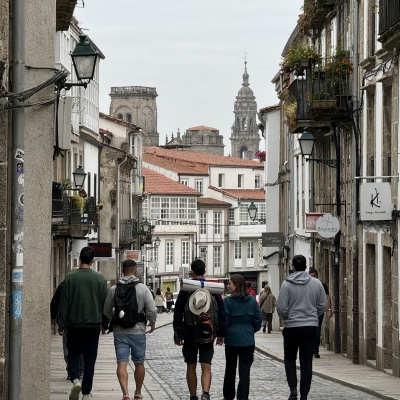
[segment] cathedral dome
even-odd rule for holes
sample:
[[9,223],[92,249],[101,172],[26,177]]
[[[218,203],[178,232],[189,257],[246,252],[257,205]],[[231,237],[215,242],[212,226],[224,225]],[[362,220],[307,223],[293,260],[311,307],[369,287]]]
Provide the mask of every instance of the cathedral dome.
[[238,97],[254,97],[254,96],[253,92],[251,88],[247,86],[243,86],[239,91],[238,93]]

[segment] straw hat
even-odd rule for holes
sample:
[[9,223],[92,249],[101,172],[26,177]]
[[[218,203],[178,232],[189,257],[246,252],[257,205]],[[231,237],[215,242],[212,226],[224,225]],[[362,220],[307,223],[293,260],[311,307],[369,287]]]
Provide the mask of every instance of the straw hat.
[[210,302],[211,300],[209,291],[205,289],[201,288],[197,290],[190,296],[189,303],[189,308],[192,313],[196,315],[199,315],[208,311],[210,307]]

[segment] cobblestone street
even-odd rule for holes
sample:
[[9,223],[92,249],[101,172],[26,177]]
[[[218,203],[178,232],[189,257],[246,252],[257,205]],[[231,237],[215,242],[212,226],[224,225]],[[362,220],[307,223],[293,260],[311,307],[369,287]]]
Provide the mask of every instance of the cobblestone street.
[[[169,399],[190,399],[186,383],[186,368],[181,351],[182,347],[174,346],[172,336],[172,329],[170,325],[156,330],[153,334],[148,336],[146,370],[147,377],[151,377],[152,381],[159,384],[159,393],[162,393],[162,397],[153,397],[154,400]],[[285,377],[285,371],[282,363],[270,359],[262,354],[256,353],[251,372],[250,400],[264,400],[268,399],[279,400],[287,400],[289,392]],[[368,400],[379,398],[315,376],[314,375],[309,399],[354,400]],[[224,347],[215,346],[215,351],[212,368],[213,379],[210,393],[213,400],[222,400],[222,388],[225,364]],[[201,394],[200,380],[199,378],[198,394]],[[198,367],[198,377],[200,377],[200,367]]]

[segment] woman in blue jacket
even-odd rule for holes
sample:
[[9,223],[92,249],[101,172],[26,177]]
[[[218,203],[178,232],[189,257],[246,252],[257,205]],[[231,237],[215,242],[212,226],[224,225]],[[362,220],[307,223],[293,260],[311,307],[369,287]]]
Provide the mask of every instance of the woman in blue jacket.
[[249,396],[250,378],[250,370],[253,360],[255,345],[254,333],[261,329],[262,317],[260,310],[255,297],[248,294],[243,276],[235,274],[230,277],[227,288],[231,296],[225,297],[224,302],[227,320],[227,330],[225,338],[225,349],[226,363],[223,390],[224,400],[233,400],[235,397],[235,383],[237,363],[239,359],[239,381],[237,389],[237,400],[248,400]]

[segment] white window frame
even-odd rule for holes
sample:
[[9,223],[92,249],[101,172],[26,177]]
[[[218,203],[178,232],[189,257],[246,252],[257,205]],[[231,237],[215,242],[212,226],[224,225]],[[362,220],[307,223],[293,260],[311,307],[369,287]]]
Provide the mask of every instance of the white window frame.
[[223,188],[224,186],[224,175],[223,173],[219,173],[218,176],[218,186],[219,188]]
[[246,250],[247,256],[247,267],[254,267],[254,242],[252,241],[248,241],[247,244],[247,252]]
[[214,274],[216,275],[220,275],[221,273],[222,252],[222,250],[221,246],[214,246],[213,249],[213,266]]
[[165,260],[166,272],[173,272],[174,249],[174,242],[172,241],[166,241],[165,246]]
[[243,188],[244,184],[244,175],[242,174],[238,174],[238,188]]
[[188,179],[181,179],[180,183],[184,185],[188,186]]
[[220,212],[214,212],[213,215],[213,222],[214,238],[220,238],[222,235],[222,213]]
[[185,241],[187,240],[181,242],[181,248],[182,266],[185,267],[189,267],[189,241]]
[[260,174],[256,174],[255,177],[255,189],[260,189],[261,187],[261,176]]
[[235,209],[231,208],[228,210],[229,224],[230,226],[234,226],[235,224]]
[[238,268],[242,267],[242,242],[238,241],[235,241],[234,244],[234,267],[237,268]]
[[195,188],[198,192],[203,193],[203,180],[201,179],[196,179],[195,182]]
[[206,237],[207,235],[207,212],[200,212],[199,218],[200,220],[200,237]]

